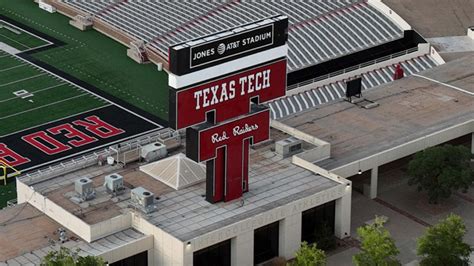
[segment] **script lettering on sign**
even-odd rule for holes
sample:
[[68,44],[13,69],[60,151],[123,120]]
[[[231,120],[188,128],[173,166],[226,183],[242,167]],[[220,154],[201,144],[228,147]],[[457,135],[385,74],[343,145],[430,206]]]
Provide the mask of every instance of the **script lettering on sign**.
[[244,71],[196,86],[180,90],[171,90],[171,99],[170,106],[176,106],[176,110],[170,110],[170,125],[176,129],[180,129],[199,124],[206,121],[206,114],[209,112],[215,112],[215,122],[218,123],[250,112],[250,103],[252,99],[257,99],[261,103],[284,96],[286,88],[286,59],[283,59]]
[[227,201],[240,197],[242,193],[248,190],[248,186],[243,184],[248,184],[248,167],[249,145],[256,144],[269,139],[270,125],[269,127],[270,114],[269,109],[259,106],[255,106],[252,113],[234,120],[213,126],[209,125],[205,126],[187,129],[187,144],[186,153],[188,157],[198,162],[207,161],[207,183],[210,187],[206,190],[208,194],[207,199],[212,202],[216,202],[224,199]]

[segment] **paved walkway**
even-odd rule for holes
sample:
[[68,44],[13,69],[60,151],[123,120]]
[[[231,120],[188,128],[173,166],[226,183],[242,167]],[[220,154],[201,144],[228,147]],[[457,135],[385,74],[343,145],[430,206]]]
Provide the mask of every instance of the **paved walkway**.
[[[357,238],[356,230],[377,215],[383,215],[389,218],[386,227],[390,232],[395,241],[400,253],[398,257],[403,265],[418,265],[416,251],[416,240],[424,233],[426,226],[438,223],[438,221],[450,213],[456,213],[462,217],[468,229],[465,241],[474,246],[474,189],[472,189],[466,194],[455,195],[444,203],[439,205],[432,205],[428,204],[426,194],[417,192],[415,188],[407,185],[407,181],[406,174],[400,170],[393,170],[389,172],[380,174],[379,185],[379,196],[376,200],[372,200],[353,190],[352,207],[352,216],[351,233],[352,237]],[[354,247],[333,255],[328,258],[328,265],[332,266],[347,265],[352,265],[352,256],[360,251]],[[471,258],[471,263],[474,263],[474,252]]]

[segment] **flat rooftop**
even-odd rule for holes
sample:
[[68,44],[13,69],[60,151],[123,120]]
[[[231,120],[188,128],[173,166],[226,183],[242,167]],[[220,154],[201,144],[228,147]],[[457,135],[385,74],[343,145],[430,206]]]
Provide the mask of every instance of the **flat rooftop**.
[[440,1],[426,0],[383,0],[384,3],[395,11],[399,15],[403,18],[416,30],[424,37],[427,38],[449,36],[459,36],[466,35],[467,28],[474,25],[474,2],[471,0],[444,0]]
[[[141,186],[154,193],[157,209],[151,213],[142,215],[148,221],[182,241],[186,241],[200,235],[253,216],[280,206],[339,185],[339,183],[292,164],[291,157],[285,158],[275,153],[273,142],[290,137],[279,130],[271,129],[271,140],[250,148],[249,192],[244,194],[243,198],[231,202],[211,204],[205,200],[205,182],[182,189],[175,190],[138,169],[146,163],[136,163],[128,164],[123,168],[119,166],[93,166],[53,177],[46,175],[38,180],[30,181],[25,178],[20,178],[20,180],[80,219],[91,225],[109,219],[134,210],[130,198],[130,189]],[[92,179],[97,193],[96,198],[81,204],[75,203],[70,199],[74,192],[74,181],[84,176]],[[104,176],[112,173],[118,173],[124,177],[125,193],[114,198],[103,190]],[[303,149],[313,149],[312,145],[305,143]],[[182,148],[174,153],[183,152]]]
[[128,229],[114,234],[89,244],[69,231],[65,234],[69,240],[63,244],[59,244],[59,235],[58,230],[62,226],[29,204],[24,203],[13,207],[0,210],[0,248],[0,265],[39,265],[43,257],[49,252],[53,250],[58,250],[62,245],[74,250],[79,248],[79,255],[83,256],[92,255],[97,255],[125,244],[145,237],[144,235],[132,229]]
[[331,143],[331,158],[315,163],[327,170],[331,170],[349,163],[355,162],[368,156],[378,153],[449,127],[474,120],[474,67],[474,54],[451,62],[419,74],[425,77],[411,76],[364,92],[363,98],[376,102],[381,105],[372,109],[361,108],[343,100],[330,103],[320,107],[296,114],[280,121],[303,132]]

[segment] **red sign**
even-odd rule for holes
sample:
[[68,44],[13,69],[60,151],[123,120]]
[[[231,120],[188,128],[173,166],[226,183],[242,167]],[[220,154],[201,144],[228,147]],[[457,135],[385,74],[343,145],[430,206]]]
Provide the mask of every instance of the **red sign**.
[[170,110],[170,125],[176,129],[180,129],[206,122],[209,113],[214,112],[214,121],[208,121],[217,123],[249,113],[251,100],[258,103],[262,103],[285,95],[286,85],[286,59],[277,61],[248,70],[186,89],[180,90],[170,90],[175,93],[169,96],[172,101],[171,108],[175,107],[177,110]]
[[270,112],[268,108],[255,107],[257,110],[246,116],[220,124],[213,126],[205,126],[201,128],[189,128],[187,131],[187,145],[186,152],[188,157],[198,162],[207,161],[208,184],[213,186],[206,190],[208,201],[215,202],[222,200],[228,201],[241,197],[242,193],[248,190],[248,167],[249,145],[256,144],[269,139],[269,130]]

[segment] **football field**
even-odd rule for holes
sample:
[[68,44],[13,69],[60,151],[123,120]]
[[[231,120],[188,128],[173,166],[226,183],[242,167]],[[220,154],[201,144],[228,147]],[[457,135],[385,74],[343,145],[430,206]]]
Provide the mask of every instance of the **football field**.
[[[131,59],[127,57],[127,47],[104,35],[94,30],[81,31],[69,25],[69,18],[58,13],[52,14],[40,9],[37,3],[31,0],[0,0],[0,19],[8,23],[54,43],[51,48],[31,50],[27,52],[30,61],[36,61],[50,66],[48,70],[55,73],[61,72],[94,87],[96,93],[107,98],[115,101],[141,115],[161,124],[167,123],[168,115],[168,79],[165,71],[158,71],[155,64],[138,64]],[[20,37],[9,31],[7,37],[14,37],[16,41]],[[81,87],[88,87],[81,83]],[[22,44],[30,46],[27,42]]]
[[45,46],[51,44],[47,41],[37,36],[35,36],[30,33],[26,32],[19,28],[6,22],[0,20],[0,42],[1,42],[22,52],[34,49]]
[[16,56],[7,54],[6,52],[0,51],[0,133],[0,137],[5,136],[14,132],[46,123],[55,120],[107,105],[107,102],[43,70],[36,67]]
[[[78,158],[84,154],[141,136],[162,128],[160,124],[136,112],[137,102],[141,103],[138,107],[142,110],[147,109],[144,101],[138,98],[117,97],[116,91],[107,94],[95,86],[94,80],[102,84],[103,80],[91,75],[109,71],[94,64],[84,66],[89,72],[80,72],[88,78],[76,77],[65,71],[58,69],[51,61],[45,62],[34,57],[40,54],[48,54],[48,58],[52,55],[51,51],[58,53],[66,52],[62,56],[54,55],[54,63],[67,62],[66,68],[83,64],[88,60],[88,55],[79,53],[79,57],[75,58],[74,53],[78,54],[78,49],[73,50],[67,44],[45,34],[30,32],[31,28],[23,28],[0,19],[0,209],[6,205],[8,200],[16,199],[15,179],[11,175],[13,170],[21,172],[43,168],[66,159]],[[118,74],[111,70],[107,77],[102,75],[101,78],[110,80]],[[1,178],[7,173],[10,177],[5,186]],[[164,107],[157,109],[154,105],[149,108],[162,111]],[[139,65],[134,71],[145,68]],[[110,89],[110,84],[103,84]],[[5,170],[3,166],[11,167]]]

